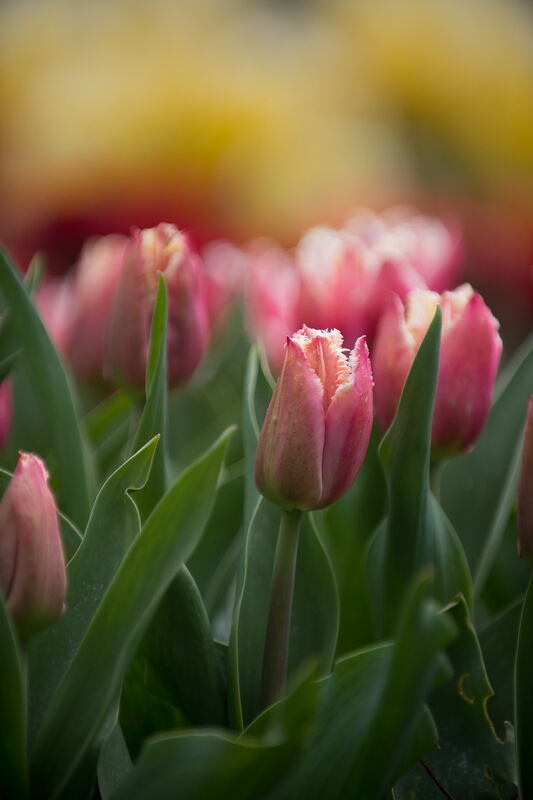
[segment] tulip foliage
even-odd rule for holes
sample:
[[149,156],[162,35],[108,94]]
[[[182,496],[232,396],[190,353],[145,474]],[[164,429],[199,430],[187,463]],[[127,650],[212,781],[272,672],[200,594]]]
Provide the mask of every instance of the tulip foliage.
[[[106,800],[226,798],[408,800],[531,798],[533,794],[533,598],[529,565],[515,554],[518,506],[522,554],[531,552],[531,430],[521,455],[528,398],[533,392],[533,349],[527,343],[502,370],[485,426],[472,450],[470,429],[458,448],[432,447],[435,399],[444,396],[446,379],[439,373],[442,315],[436,301],[407,366],[387,432],[372,423],[372,380],[366,344],[359,339],[349,359],[342,350],[340,334],[304,328],[290,338],[277,388],[257,345],[247,353],[240,316],[236,311],[189,386],[168,389],[179,369],[167,353],[175,319],[184,320],[172,294],[173,270],[151,275],[148,350],[130,351],[125,288],[114,319],[117,346],[133,373],[145,368],[144,391],[127,385],[102,392],[84,381],[75,385],[36,308],[33,285],[3,255],[0,261],[0,288],[4,310],[0,335],[0,365],[12,391],[12,423],[0,470],[0,558],[0,646],[0,797],[5,798],[102,798]],[[43,567],[61,557],[60,579],[33,580],[31,603],[14,613],[10,586],[40,574],[29,536],[40,535]],[[22,501],[14,473],[20,448],[46,461],[50,489],[39,466],[39,492],[25,483]],[[54,597],[54,615],[36,629],[23,617]],[[462,342],[471,377],[475,336]],[[494,371],[501,344],[493,338],[489,369]],[[455,341],[454,369],[461,368]],[[198,351],[205,349],[204,322]]]

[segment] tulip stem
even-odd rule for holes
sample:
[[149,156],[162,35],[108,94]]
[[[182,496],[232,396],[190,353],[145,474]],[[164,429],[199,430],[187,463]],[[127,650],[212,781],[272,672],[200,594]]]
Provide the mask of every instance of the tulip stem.
[[270,605],[264,649],[261,694],[261,704],[264,709],[282,697],[286,688],[292,605],[299,536],[302,512],[298,510],[283,511],[278,537],[273,568]]

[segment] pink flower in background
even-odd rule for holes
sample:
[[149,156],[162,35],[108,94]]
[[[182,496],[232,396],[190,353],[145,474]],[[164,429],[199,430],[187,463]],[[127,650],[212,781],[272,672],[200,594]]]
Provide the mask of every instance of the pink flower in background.
[[192,251],[186,236],[173,225],[161,222],[157,227],[134,231],[129,241],[124,259],[124,266],[113,306],[108,341],[108,362],[111,373],[137,388],[144,388],[151,325],[158,284],[158,272],[164,273],[168,290],[168,379],[169,386],[182,385],[189,381],[204,355],[208,344],[209,330],[205,282],[201,259]]
[[74,302],[73,299],[74,295],[73,284],[70,278],[60,280],[56,279],[43,283],[36,293],[35,302],[47,330],[56,348],[62,355],[66,356],[68,351],[72,332]]
[[337,327],[348,344],[352,343],[361,335],[366,335],[372,342],[385,300],[391,291],[403,298],[414,288],[426,288],[425,282],[394,243],[378,238],[370,244],[363,237],[346,230],[337,231],[329,228],[319,227],[312,229],[305,234],[296,249],[296,260],[301,282],[301,300],[299,317],[308,324],[320,327]]
[[207,309],[211,328],[216,325],[223,324],[232,300],[241,292],[247,257],[243,250],[228,242],[221,240],[217,240],[208,244],[202,251],[202,258],[205,269]]
[[479,434],[489,413],[496,374],[502,349],[497,322],[479,294],[475,293],[470,285],[466,284],[451,292],[440,294],[416,289],[408,296],[406,308],[397,296],[392,296],[380,324],[373,353],[375,384],[374,395],[378,419],[382,428],[386,429],[393,419],[406,378],[419,346],[434,315],[437,305],[441,306],[443,318],[438,380],[433,421],[432,444],[434,451],[449,452],[465,451],[471,448]]
[[243,286],[247,323],[251,336],[259,340],[265,349],[271,368],[278,373],[283,363],[286,337],[299,325],[298,303],[299,299],[299,280],[293,262],[283,249],[269,240],[253,240],[245,251],[247,258],[244,274]]
[[348,358],[342,346],[343,340],[339,331],[314,330],[305,326],[288,339],[283,367],[264,421],[258,444],[255,476],[259,491],[271,500],[285,508],[315,509],[324,507],[334,502],[351,486],[364,460],[369,440],[373,416],[371,367],[364,337],[359,339]]
[[72,311],[72,329],[73,333],[68,342],[67,353],[76,373],[83,377],[101,379],[103,375],[104,358],[110,314],[121,276],[124,263],[124,257],[128,240],[125,236],[111,235],[95,239],[89,240],[83,248],[73,282]]
[[363,211],[353,217],[346,223],[345,228],[359,236],[371,247],[380,243],[401,253],[409,265],[421,276],[428,288],[440,293],[446,289],[450,289],[457,284],[464,252],[464,246],[461,228],[455,221],[444,221],[438,218],[419,214],[413,209],[406,207],[392,208],[380,215],[367,211]]
[[37,455],[20,453],[16,469],[0,503],[0,588],[4,594],[9,609],[18,626],[26,631],[38,629],[51,623],[62,615],[65,603],[67,583],[66,568],[55,500],[48,486],[48,476],[44,465]]

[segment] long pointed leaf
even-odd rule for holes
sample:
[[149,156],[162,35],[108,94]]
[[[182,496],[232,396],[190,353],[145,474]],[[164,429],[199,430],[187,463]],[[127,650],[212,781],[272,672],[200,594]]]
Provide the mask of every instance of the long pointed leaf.
[[35,744],[32,775],[43,794],[54,798],[65,784],[98,733],[121,684],[129,663],[160,600],[177,572],[195,548],[208,518],[231,430],[227,431],[208,452],[185,471],[152,512],[132,546],[103,599],[72,662],[47,711]]
[[84,444],[81,433],[72,388],[62,363],[52,343],[44,325],[29,296],[17,269],[12,265],[5,254],[0,251],[0,287],[8,306],[10,314],[9,323],[22,350],[22,359],[34,393],[39,399],[39,408],[43,415],[42,420],[48,427],[55,460],[54,482],[56,486],[59,506],[80,527],[84,527],[89,514],[89,484]]

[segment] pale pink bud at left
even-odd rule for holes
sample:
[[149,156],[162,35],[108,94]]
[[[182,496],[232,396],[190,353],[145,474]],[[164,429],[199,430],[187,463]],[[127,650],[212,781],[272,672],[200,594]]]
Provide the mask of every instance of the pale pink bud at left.
[[381,427],[386,430],[393,419],[405,381],[419,346],[439,304],[442,311],[442,330],[439,367],[432,431],[432,446],[434,451],[444,453],[467,451],[472,447],[483,427],[490,409],[495,379],[502,351],[502,343],[498,333],[498,323],[479,294],[475,293],[470,285],[465,284],[454,291],[441,294],[417,289],[408,296],[406,308],[398,297],[392,296],[382,317],[373,354],[376,411]]
[[361,337],[348,357],[342,347],[342,336],[338,331],[314,330],[305,326],[288,339],[283,367],[267,412],[258,443],[255,477],[259,491],[272,501],[286,509],[317,509],[331,504],[347,491],[353,482],[364,460],[371,430],[373,413],[371,368],[365,338]]
[[158,272],[162,273],[166,280],[168,293],[168,381],[170,386],[181,385],[189,381],[205,353],[209,334],[205,282],[201,260],[192,250],[186,236],[172,224],[162,223],[154,228],[134,231],[128,245],[120,282],[113,306],[108,339],[108,362],[111,372],[127,383],[140,388],[144,387],[151,326],[158,286]]
[[117,291],[124,263],[124,256],[128,240],[125,236],[112,235],[88,241],[82,251],[73,284],[72,313],[72,335],[68,343],[67,351],[74,370],[78,375],[88,378],[102,378],[107,331],[111,310]]
[[17,467],[0,503],[0,587],[7,601],[7,606],[19,628],[27,632],[34,631],[51,623],[62,615],[65,603],[67,583],[65,561],[55,501],[47,482],[48,475],[42,461],[35,455],[20,452]]
[[521,557],[528,558],[533,558],[533,394],[529,399],[525,433],[523,444],[518,496],[518,552]]

